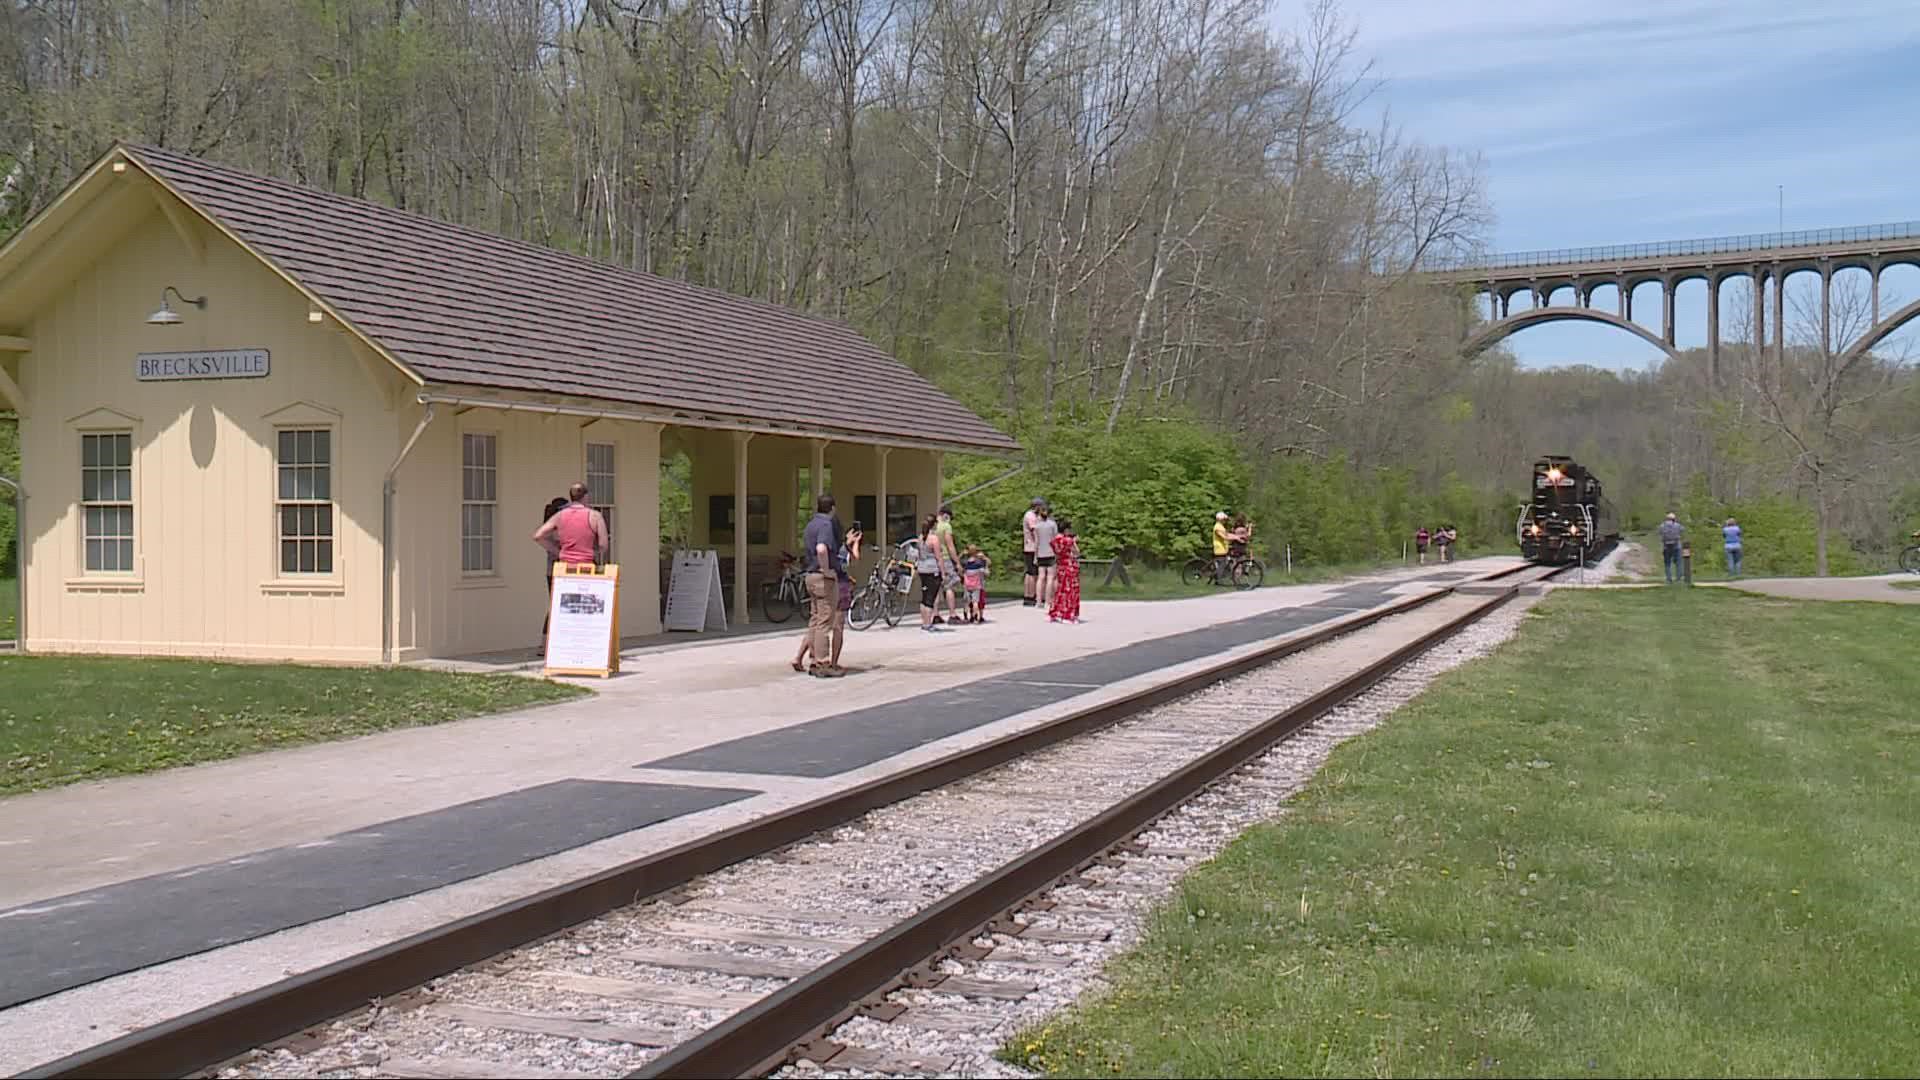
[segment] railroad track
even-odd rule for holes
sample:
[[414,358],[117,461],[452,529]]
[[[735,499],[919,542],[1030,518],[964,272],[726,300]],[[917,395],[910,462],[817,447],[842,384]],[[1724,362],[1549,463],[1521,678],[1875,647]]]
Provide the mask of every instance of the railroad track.
[[1152,823],[1509,599],[1517,589],[1556,571],[1522,565],[1448,590],[1404,599],[1126,698],[473,917],[164,1023],[25,1073],[29,1076],[363,1076],[738,1076],[769,1074],[796,1060],[838,1071],[912,1075],[943,1072],[952,1059],[925,1050],[926,1034],[989,1024],[1108,932],[1103,919],[1154,887],[1138,878],[1142,866],[1173,876],[1196,854],[1155,835]]

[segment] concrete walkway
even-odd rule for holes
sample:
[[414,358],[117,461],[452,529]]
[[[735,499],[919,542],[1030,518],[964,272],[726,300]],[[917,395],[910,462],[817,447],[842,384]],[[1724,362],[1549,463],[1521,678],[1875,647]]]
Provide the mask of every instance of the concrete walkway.
[[[1088,602],[1082,626],[1052,625],[1039,610],[999,604],[987,625],[928,635],[912,625],[849,634],[844,661],[853,673],[841,680],[816,680],[789,669],[802,627],[775,636],[734,639],[633,658],[615,678],[576,680],[597,693],[581,701],[250,756],[157,773],[81,784],[0,800],[0,847],[5,848],[7,873],[0,876],[0,908],[326,836],[559,780],[596,779],[726,784],[727,775],[634,768],[638,764],[838,713],[926,695],[959,682],[1105,651],[1268,611],[1319,603],[1353,582],[1154,602]],[[1359,579],[1381,583],[1488,572],[1514,560],[1486,559],[1447,568],[1412,568]],[[767,775],[755,775],[752,787],[767,790]],[[775,762],[755,774],[783,774]]]
[[1836,601],[1858,601],[1906,604],[1920,604],[1920,588],[1900,588],[1895,585],[1920,583],[1920,576],[1900,573],[1865,577],[1789,578],[1749,578],[1726,582],[1699,582],[1701,586],[1727,587],[1754,593],[1797,599]]

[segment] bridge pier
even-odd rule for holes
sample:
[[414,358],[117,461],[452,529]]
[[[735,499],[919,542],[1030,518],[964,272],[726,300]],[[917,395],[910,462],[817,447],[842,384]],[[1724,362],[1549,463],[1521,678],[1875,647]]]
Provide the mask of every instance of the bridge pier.
[[1661,281],[1662,295],[1662,338],[1671,349],[1675,344],[1675,317],[1674,313],[1675,287],[1671,279],[1665,279]]
[[1882,260],[1874,259],[1869,265],[1871,302],[1871,326],[1877,326],[1880,322],[1880,276],[1882,268]]
[[1719,291],[1721,282],[1717,275],[1709,271],[1707,279],[1708,288],[1707,301],[1707,346],[1710,381],[1717,387],[1720,383],[1720,330]]
[[1760,267],[1756,265],[1750,269],[1750,280],[1752,284],[1754,358],[1757,362],[1764,354],[1766,340],[1765,299],[1765,289],[1766,279]]
[[1772,277],[1774,300],[1774,358],[1777,365],[1784,365],[1785,336],[1784,295],[1784,287],[1785,275],[1781,273],[1778,264],[1775,264]]
[[1823,355],[1831,355],[1832,340],[1831,335],[1831,296],[1832,268],[1830,260],[1822,260],[1820,268],[1822,295],[1821,307],[1822,327],[1822,347]]

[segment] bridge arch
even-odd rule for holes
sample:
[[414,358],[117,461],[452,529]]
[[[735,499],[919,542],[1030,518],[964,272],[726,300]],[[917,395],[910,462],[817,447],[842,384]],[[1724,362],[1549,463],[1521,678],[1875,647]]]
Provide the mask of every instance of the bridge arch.
[[[1468,337],[1461,347],[1466,355],[1477,354],[1521,330],[1534,325],[1567,320],[1580,320],[1600,323],[1630,332],[1659,349],[1669,358],[1678,359],[1678,352],[1658,335],[1635,323],[1605,311],[1574,307],[1543,307],[1522,312],[1486,325]],[[1920,300],[1910,307],[1920,314]]]
[[1841,364],[1851,363],[1912,320],[1920,316],[1920,299],[1909,303],[1868,329],[1852,344],[1841,353]]

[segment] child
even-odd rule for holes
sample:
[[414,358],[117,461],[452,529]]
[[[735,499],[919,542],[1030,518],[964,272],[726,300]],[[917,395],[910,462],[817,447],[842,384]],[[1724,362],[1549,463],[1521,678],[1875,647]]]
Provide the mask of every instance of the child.
[[990,561],[977,545],[968,545],[961,562],[967,599],[967,621],[971,623],[984,623],[985,580],[990,570]]
[[1056,581],[1049,613],[1050,621],[1080,623],[1080,591],[1077,542],[1070,522],[1060,518],[1057,534],[1052,541],[1052,550],[1056,563]]

